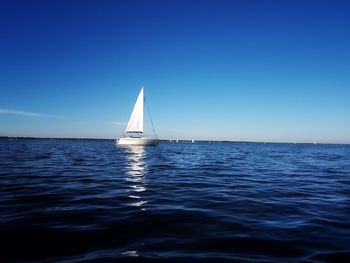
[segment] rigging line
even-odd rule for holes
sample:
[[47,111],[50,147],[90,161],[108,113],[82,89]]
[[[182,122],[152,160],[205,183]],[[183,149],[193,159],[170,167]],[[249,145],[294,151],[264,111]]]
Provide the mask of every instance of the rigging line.
[[146,106],[150,119],[154,134],[155,134],[156,138],[157,140],[158,138],[157,133],[156,133],[153,122],[150,112],[148,104],[145,96],[144,95],[144,99]]

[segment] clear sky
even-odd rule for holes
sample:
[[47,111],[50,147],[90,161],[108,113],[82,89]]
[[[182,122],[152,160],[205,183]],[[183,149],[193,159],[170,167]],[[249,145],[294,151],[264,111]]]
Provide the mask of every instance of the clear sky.
[[0,135],[22,136],[115,138],[123,132],[142,84],[145,86],[145,93],[159,138],[172,138],[266,141],[350,143],[350,1],[319,0],[287,1],[179,1],[0,1]]

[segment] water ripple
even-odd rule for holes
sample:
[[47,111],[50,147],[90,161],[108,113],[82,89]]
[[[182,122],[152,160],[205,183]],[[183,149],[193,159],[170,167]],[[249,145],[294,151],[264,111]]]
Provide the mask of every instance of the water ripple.
[[234,261],[243,262],[350,262],[350,145],[303,145],[238,143],[234,144],[187,144],[181,143],[161,144],[157,147],[116,148],[113,141],[35,140],[0,140],[0,239],[2,246],[0,261],[43,262],[112,262],[117,261],[142,262],[209,262],[213,261],[230,262]]

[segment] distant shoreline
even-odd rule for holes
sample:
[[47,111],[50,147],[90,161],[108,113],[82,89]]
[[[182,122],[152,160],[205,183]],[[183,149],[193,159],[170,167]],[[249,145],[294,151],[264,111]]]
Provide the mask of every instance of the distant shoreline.
[[[199,143],[228,144],[242,143],[261,144],[299,144],[314,145],[314,143],[312,142],[273,142],[245,141],[241,141],[219,140],[200,140],[180,139],[159,139],[160,142],[167,143]],[[96,140],[109,141],[113,141],[116,139],[100,138],[91,138],[57,137],[39,137],[21,136],[17,137],[13,136],[0,136],[0,140],[4,139],[13,140],[66,140],[87,141]],[[350,143],[316,143],[316,145],[350,145]]]

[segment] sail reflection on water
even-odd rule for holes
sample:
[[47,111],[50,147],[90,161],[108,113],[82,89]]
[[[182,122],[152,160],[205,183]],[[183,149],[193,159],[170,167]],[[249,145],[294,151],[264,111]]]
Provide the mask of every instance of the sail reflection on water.
[[[126,181],[129,182],[128,193],[128,197],[132,200],[128,205],[137,207],[141,207],[144,204],[148,202],[143,199],[142,193],[146,191],[146,186],[144,182],[144,175],[146,167],[146,164],[144,160],[146,156],[144,146],[131,146],[126,148],[127,154],[126,153],[127,161],[127,174]],[[141,209],[144,210],[144,208]]]

